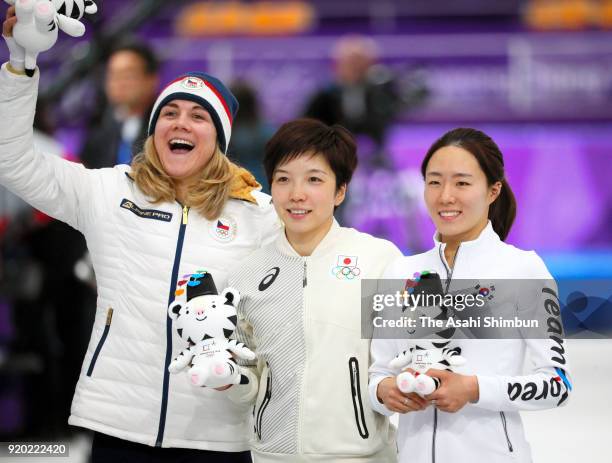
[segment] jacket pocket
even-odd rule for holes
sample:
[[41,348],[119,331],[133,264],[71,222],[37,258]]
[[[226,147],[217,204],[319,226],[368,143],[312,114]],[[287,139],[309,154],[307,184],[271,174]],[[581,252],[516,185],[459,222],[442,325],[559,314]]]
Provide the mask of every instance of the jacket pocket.
[[349,360],[349,369],[351,388],[352,400],[357,428],[358,432],[362,439],[367,439],[369,435],[365,419],[365,414],[361,392],[360,382],[359,365],[358,359],[352,356]]
[[513,447],[511,441],[509,437],[507,426],[507,422],[504,411],[501,411],[500,414],[504,434],[507,442],[508,450],[509,452],[513,452]]
[[109,332],[112,320],[113,313],[113,309],[109,308],[107,312],[106,322],[105,325],[104,330],[96,348],[93,355],[86,375],[91,377],[96,363],[101,350],[105,342]]
[[266,375],[266,387],[264,395],[259,406],[254,409],[254,429],[258,439],[261,440],[262,430],[262,422],[264,413],[270,401],[272,392],[272,379],[271,370],[268,363],[266,361],[266,369],[265,367]]

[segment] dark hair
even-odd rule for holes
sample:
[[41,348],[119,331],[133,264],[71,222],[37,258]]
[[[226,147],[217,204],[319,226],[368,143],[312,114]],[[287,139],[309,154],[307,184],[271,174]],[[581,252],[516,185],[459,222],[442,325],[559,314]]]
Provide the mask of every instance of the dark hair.
[[236,118],[234,126],[242,124],[257,124],[260,118],[259,103],[256,91],[247,81],[241,80],[236,80],[231,84],[230,89],[231,92],[240,103],[240,112],[239,117]]
[[493,228],[502,240],[506,239],[514,221],[517,207],[514,195],[505,177],[503,156],[497,144],[487,135],[481,131],[471,128],[456,128],[446,133],[431,146],[421,164],[421,173],[425,179],[427,165],[435,152],[446,146],[455,146],[463,148],[474,156],[485,175],[489,186],[499,181],[503,185],[500,194],[490,206],[488,216],[492,223]]
[[326,159],[336,177],[336,190],[345,184],[349,184],[358,163],[355,140],[350,132],[340,125],[329,126],[318,120],[314,119],[302,118],[283,124],[266,144],[263,164],[269,184],[271,185],[274,171],[278,166],[305,154],[320,154]]
[[151,48],[143,42],[133,38],[131,39],[124,39],[113,46],[109,53],[108,58],[117,53],[126,51],[134,53],[142,59],[145,65],[145,72],[150,75],[158,73],[159,67],[159,62],[157,56]]

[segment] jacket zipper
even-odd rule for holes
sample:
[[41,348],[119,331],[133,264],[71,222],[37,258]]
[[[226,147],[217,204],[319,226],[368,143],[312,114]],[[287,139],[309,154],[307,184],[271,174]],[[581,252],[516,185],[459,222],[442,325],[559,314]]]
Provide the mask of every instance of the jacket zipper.
[[357,357],[351,357],[349,360],[349,370],[351,385],[352,398],[356,423],[359,434],[363,439],[367,439],[369,436],[365,418],[360,386],[359,365]]
[[263,414],[268,405],[271,398],[272,390],[272,379],[271,370],[269,365],[266,361],[267,369],[267,377],[266,390],[258,411],[256,415],[255,424],[255,431],[257,436],[259,440],[261,440],[262,426]]
[[[307,369],[307,362],[305,358],[303,374],[302,379],[302,383],[300,386],[298,408],[298,428],[296,436],[296,445],[298,454],[302,452],[300,435],[302,435],[302,422],[301,417],[303,416],[302,412],[303,390],[303,383],[306,377]],[[302,302],[303,320],[304,340],[305,356],[307,355],[306,324],[307,323],[306,316],[306,311],[305,307],[306,303],[306,298],[305,296],[307,284],[307,258],[304,256],[303,263],[303,283]]]
[[[461,244],[458,247],[453,260],[453,265],[450,269],[443,256],[442,251],[442,245],[439,246],[439,255],[440,259],[444,266],[447,276],[447,278],[445,290],[445,294],[447,294],[451,283],[456,262],[458,254]],[[435,451],[436,447],[436,439],[438,416],[438,412],[437,408],[434,408],[434,418],[432,438],[432,463],[435,463],[436,459],[436,455]]]
[[436,457],[435,451],[436,443],[437,422],[438,420],[438,412],[437,408],[434,408],[434,421],[433,425],[432,444],[432,462],[435,463]]
[[[168,315],[166,309],[166,338],[167,342],[163,381],[162,398],[158,431],[155,446],[161,447],[164,435],[168,399],[169,379],[169,374],[168,367],[170,363],[172,354],[172,321]],[[171,304],[175,296],[176,286],[178,278],[178,274],[188,217],[189,208],[186,206],[182,206],[182,220],[180,225],[172,272],[168,302],[168,306]]]
[[447,276],[447,280],[445,290],[445,295],[448,291],[450,286],[454,271],[456,261],[461,244],[457,247],[453,261],[453,267],[449,268],[443,256],[442,251],[442,245],[439,246],[439,253],[440,259],[444,266]]
[[95,364],[102,348],[108,335],[112,321],[113,309],[109,308],[107,311],[107,315],[104,329],[101,337],[95,350],[86,375],[91,377],[94,369]]
[[500,415],[504,432],[506,439],[508,447],[509,452],[513,452],[513,447],[508,434],[506,416],[505,418],[505,413],[502,411],[500,411]]

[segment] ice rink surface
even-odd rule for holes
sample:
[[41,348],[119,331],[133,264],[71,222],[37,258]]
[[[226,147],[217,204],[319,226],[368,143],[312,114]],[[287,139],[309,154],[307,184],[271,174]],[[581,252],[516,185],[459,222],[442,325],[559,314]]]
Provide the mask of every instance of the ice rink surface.
[[573,463],[577,462],[606,463],[612,462],[612,385],[612,340],[577,340],[571,339],[566,341],[573,381],[574,391],[567,406],[558,409],[535,412],[526,412],[522,414],[524,422],[526,435],[532,447],[533,460],[537,463]]
[[[535,412],[523,412],[523,417],[526,435],[532,447],[533,462],[538,463],[574,463],[578,462],[601,463],[612,463],[612,399],[609,395],[612,391],[612,340],[572,340],[567,341],[567,351],[572,373],[574,391],[567,406],[558,409]],[[90,448],[90,441],[82,435],[70,443],[70,457],[49,459],[37,458],[0,458],[1,462],[20,463],[50,461],[57,463],[67,462],[76,463],[86,463]],[[473,463],[494,463],[494,462],[475,462]]]

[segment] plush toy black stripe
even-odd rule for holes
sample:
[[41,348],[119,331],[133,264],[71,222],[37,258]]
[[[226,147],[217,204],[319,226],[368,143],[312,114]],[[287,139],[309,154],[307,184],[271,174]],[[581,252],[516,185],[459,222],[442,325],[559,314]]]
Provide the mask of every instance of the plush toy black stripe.
[[70,16],[74,19],[78,19],[77,20],[81,17],[81,13],[78,4],[74,3],[76,4],[73,4],[73,8]]

